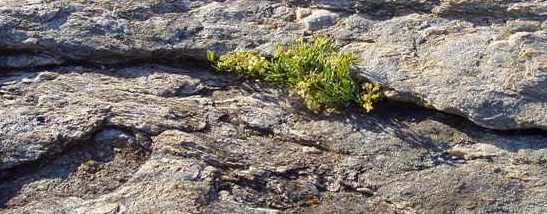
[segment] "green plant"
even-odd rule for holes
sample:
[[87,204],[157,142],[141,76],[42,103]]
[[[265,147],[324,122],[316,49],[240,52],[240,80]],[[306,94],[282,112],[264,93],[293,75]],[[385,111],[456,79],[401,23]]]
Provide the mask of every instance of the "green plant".
[[362,107],[368,112],[372,111],[374,108],[374,103],[378,101],[379,100],[384,98],[384,94],[383,93],[380,85],[375,83],[363,83],[362,85],[361,100]]
[[242,51],[224,54],[217,60],[214,53],[209,51],[207,57],[210,61],[215,62],[213,66],[220,71],[226,71],[233,72],[238,74],[247,76],[256,77],[260,76],[266,73],[269,68],[270,62],[264,57],[255,52],[247,51]]
[[373,104],[383,96],[379,85],[367,83],[361,85],[350,77],[350,68],[356,61],[356,57],[350,53],[340,53],[338,48],[333,44],[332,40],[326,37],[316,37],[309,42],[299,39],[292,42],[285,46],[278,45],[272,58],[267,59],[255,52],[247,51],[238,51],[225,54],[217,58],[213,52],[208,52],[207,57],[212,63],[214,68],[220,71],[228,71],[247,76],[259,78],[271,82],[287,85],[296,91],[298,95],[302,97],[306,105],[310,110],[315,111],[339,107],[351,102],[360,103],[367,112],[373,110]]

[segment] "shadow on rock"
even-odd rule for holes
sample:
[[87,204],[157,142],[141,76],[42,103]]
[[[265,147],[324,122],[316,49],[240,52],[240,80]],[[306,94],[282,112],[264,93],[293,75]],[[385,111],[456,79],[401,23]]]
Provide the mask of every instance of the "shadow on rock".
[[[1,175],[0,190],[0,208],[11,208],[21,206],[52,193],[59,196],[73,196],[83,198],[93,198],[110,192],[126,182],[131,176],[149,156],[149,152],[147,148],[146,138],[141,135],[135,135],[119,129],[111,128],[105,128],[96,133],[93,139],[87,142],[80,142],[60,155],[54,158],[16,167],[5,172]],[[20,194],[27,191],[34,191],[34,194]]]

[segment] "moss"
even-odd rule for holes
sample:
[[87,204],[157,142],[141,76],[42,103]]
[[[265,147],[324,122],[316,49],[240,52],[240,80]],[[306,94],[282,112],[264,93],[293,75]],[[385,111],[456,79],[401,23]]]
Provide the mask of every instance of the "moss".
[[268,59],[255,52],[247,51],[238,51],[225,54],[217,58],[213,52],[208,52],[208,58],[212,63],[214,68],[220,71],[226,71],[261,79],[283,85],[287,85],[296,91],[298,95],[302,97],[307,107],[311,110],[316,112],[343,106],[351,102],[359,103],[368,112],[373,109],[373,104],[384,97],[380,85],[369,83],[359,83],[350,77],[350,68],[356,61],[356,57],[351,53],[341,53],[339,48],[335,46],[330,38],[324,37],[316,37],[308,42],[301,39],[292,42],[285,46],[278,46],[272,57]]

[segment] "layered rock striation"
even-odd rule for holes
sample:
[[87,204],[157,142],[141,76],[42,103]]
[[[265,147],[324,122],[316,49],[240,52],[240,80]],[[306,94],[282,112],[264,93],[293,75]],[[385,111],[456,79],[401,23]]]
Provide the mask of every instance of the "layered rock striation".
[[[547,143],[547,2],[539,0],[484,1],[472,0],[362,0],[210,1],[206,0],[74,1],[20,1],[4,0],[0,6],[0,212],[12,213],[360,213],[364,212],[381,213],[545,213]],[[330,114],[311,114],[290,91],[257,81],[211,71],[204,63],[207,49],[222,53],[238,49],[254,50],[269,55],[275,46],[300,37],[311,37],[318,34],[330,35],[346,51],[353,51],[360,59],[352,71],[355,77],[382,84],[388,98],[374,113],[366,114],[353,107]]]

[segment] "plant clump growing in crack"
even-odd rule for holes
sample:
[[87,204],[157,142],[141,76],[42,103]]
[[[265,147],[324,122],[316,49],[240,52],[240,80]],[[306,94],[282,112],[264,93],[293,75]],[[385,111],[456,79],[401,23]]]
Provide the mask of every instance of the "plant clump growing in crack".
[[291,42],[286,46],[278,45],[272,57],[267,58],[253,51],[238,51],[227,53],[217,58],[210,50],[206,56],[216,70],[236,73],[245,76],[262,79],[266,81],[289,86],[303,99],[308,109],[316,112],[340,107],[352,102],[358,103],[368,112],[373,110],[374,103],[383,98],[382,90],[378,84],[366,82],[361,84],[352,78],[350,72],[351,67],[356,61],[356,57],[351,53],[342,53],[339,48],[335,46],[330,38],[319,36],[307,42],[303,38]]

